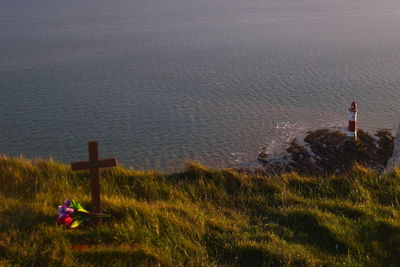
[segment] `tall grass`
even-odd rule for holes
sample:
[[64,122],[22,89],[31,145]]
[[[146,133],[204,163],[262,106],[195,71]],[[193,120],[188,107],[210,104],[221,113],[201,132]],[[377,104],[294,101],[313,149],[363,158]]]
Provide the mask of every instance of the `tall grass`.
[[189,163],[185,171],[169,175],[155,172],[140,172],[119,167],[102,171],[101,188],[103,211],[112,214],[112,219],[104,220],[101,226],[88,226],[75,230],[68,230],[55,224],[56,207],[66,198],[77,200],[90,209],[90,184],[87,172],[73,173],[68,166],[49,161],[2,157],[0,163],[0,265],[47,266],[210,266],[218,265],[235,266],[281,266],[285,265],[314,266],[328,265],[375,266],[394,266],[400,263],[400,173],[397,169],[392,173],[381,176],[370,170],[357,165],[347,176],[313,177],[303,177],[293,173],[275,177],[269,177],[241,174],[229,169],[211,170],[197,163]]

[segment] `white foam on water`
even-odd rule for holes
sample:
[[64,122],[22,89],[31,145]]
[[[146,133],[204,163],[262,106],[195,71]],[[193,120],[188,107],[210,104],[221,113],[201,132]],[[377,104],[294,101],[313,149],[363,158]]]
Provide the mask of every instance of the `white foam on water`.
[[256,159],[258,154],[263,150],[267,153],[270,160],[282,162],[287,161],[284,157],[286,150],[292,141],[296,138],[299,144],[305,145],[304,139],[310,131],[321,129],[328,129],[334,131],[339,131],[344,133],[346,130],[346,124],[340,121],[334,121],[321,123],[317,125],[309,123],[298,123],[286,121],[287,122],[276,122],[274,127],[265,138],[265,143],[261,144],[258,153],[254,153],[254,160],[245,160],[249,157],[248,153],[240,152],[234,152],[230,153],[229,162],[229,166],[235,168],[261,168],[262,164]]

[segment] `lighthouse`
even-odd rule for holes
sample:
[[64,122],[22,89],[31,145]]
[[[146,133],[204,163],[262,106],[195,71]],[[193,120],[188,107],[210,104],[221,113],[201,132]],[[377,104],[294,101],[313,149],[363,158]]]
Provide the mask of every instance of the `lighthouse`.
[[357,116],[358,108],[357,103],[353,101],[350,108],[349,109],[349,120],[347,134],[347,141],[350,141],[355,142],[357,139]]

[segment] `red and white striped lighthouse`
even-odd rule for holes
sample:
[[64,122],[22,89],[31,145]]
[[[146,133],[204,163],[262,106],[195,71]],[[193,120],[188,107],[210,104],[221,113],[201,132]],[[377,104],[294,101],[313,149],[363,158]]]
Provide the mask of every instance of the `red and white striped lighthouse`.
[[357,116],[358,108],[357,103],[353,101],[350,108],[349,109],[349,121],[347,133],[347,140],[350,141],[356,141],[357,139]]

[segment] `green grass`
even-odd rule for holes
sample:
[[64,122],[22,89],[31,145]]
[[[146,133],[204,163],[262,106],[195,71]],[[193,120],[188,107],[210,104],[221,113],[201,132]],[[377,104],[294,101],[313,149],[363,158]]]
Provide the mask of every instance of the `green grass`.
[[168,174],[153,172],[140,172],[119,167],[102,171],[102,203],[103,211],[114,215],[100,226],[88,226],[74,230],[66,229],[55,224],[56,207],[67,198],[77,200],[90,210],[90,184],[87,172],[73,173],[68,166],[50,161],[20,159],[1,157],[0,165],[0,265],[21,266],[236,266],[279,266],[283,265],[308,266],[332,266],[339,265],[362,266],[397,266],[400,262],[400,171],[381,176],[370,170],[357,165],[347,176],[315,177],[302,177],[296,174],[286,174],[278,177],[266,177],[241,174],[229,169],[211,170],[196,163],[189,163],[186,170],[178,173]]

